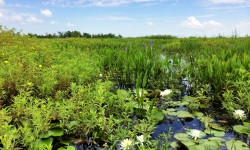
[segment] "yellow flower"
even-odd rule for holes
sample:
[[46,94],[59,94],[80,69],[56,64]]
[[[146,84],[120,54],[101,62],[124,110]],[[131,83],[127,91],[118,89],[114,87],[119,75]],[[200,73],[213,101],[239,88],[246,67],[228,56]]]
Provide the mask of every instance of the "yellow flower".
[[3,62],[6,64],[9,62],[7,60]]
[[31,84],[33,83],[28,81],[27,84],[29,86],[33,85]]
[[32,47],[30,48],[34,50],[34,47]]
[[6,54],[2,53],[3,56]]
[[40,63],[39,67],[42,68],[42,65]]

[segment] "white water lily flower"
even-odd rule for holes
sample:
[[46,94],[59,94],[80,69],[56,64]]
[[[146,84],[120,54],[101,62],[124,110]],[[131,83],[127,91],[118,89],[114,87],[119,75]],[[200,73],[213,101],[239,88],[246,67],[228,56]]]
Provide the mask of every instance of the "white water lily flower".
[[142,135],[138,136],[136,136],[136,139],[143,145],[144,140],[144,136]]
[[164,97],[168,95],[173,91],[169,89],[167,89],[165,90],[160,92],[160,96]]
[[124,139],[121,143],[120,146],[121,144],[121,149],[125,150],[129,148],[132,144],[132,140],[131,140],[127,138],[128,139]]
[[237,111],[236,109],[233,113],[235,117],[241,119],[246,116],[244,111],[239,109]]
[[196,129],[192,129],[191,132],[192,139],[193,137],[195,141],[197,138],[200,138],[201,131],[200,131]]

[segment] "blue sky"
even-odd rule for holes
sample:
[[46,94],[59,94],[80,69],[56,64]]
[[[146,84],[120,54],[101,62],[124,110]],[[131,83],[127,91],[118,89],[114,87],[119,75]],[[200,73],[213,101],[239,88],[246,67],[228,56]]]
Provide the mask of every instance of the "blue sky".
[[22,30],[22,33],[32,33],[41,34],[62,32],[69,31],[75,31],[86,32],[91,34],[108,33],[120,34],[125,37],[135,37],[149,35],[174,35],[179,37],[200,36],[217,36],[220,34],[226,36],[231,36],[236,29],[238,35],[243,36],[250,35],[250,0],[0,0],[0,25],[5,26],[10,29],[14,28],[18,31]]

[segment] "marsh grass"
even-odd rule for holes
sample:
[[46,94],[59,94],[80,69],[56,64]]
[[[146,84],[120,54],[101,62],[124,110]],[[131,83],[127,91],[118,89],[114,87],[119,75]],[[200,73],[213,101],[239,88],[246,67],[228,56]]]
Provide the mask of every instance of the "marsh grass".
[[[52,149],[56,142],[66,149],[70,142],[87,137],[91,137],[93,143],[102,148],[115,149],[123,139],[129,138],[135,141],[139,134],[145,137],[144,149],[169,149],[169,143],[167,139],[171,132],[159,139],[152,139],[151,135],[155,128],[155,124],[159,123],[155,118],[153,108],[157,111],[156,101],[160,101],[156,97],[150,99],[143,95],[137,102],[143,110],[146,102],[151,104],[150,109],[141,116],[136,115],[134,94],[140,96],[140,89],[148,91],[173,89],[173,95],[178,94],[180,84],[183,78],[187,77],[192,88],[188,109],[197,110],[211,106],[215,101],[225,108],[231,116],[235,109],[242,108],[248,115],[250,110],[249,93],[249,52],[250,46],[249,38],[189,38],[179,39],[175,38],[157,39],[138,38],[134,39],[92,39],[78,38],[56,39],[44,39],[30,38],[26,35],[16,34],[14,29],[8,30],[1,27],[0,31],[0,66],[1,70],[0,75],[0,138],[3,149],[14,149],[18,147],[33,149]],[[73,138],[68,143],[62,142],[65,137]],[[125,89],[117,89],[118,85],[124,85]],[[163,139],[166,144],[161,144]],[[135,144],[134,149],[139,148]]]

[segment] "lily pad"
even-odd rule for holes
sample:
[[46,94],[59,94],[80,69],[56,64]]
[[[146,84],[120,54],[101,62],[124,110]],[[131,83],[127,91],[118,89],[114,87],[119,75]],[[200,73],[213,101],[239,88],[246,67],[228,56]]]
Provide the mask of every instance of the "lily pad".
[[211,134],[212,134],[217,137],[221,137],[225,135],[225,132],[223,131],[221,131],[210,128],[211,129],[208,129],[204,130],[204,132],[210,135]]
[[173,148],[175,148],[179,147],[179,144],[176,142],[171,142],[170,146]]
[[185,141],[190,140],[188,134],[184,133],[178,133],[174,135],[174,139],[175,138],[180,141]]
[[223,131],[225,130],[223,127],[217,124],[212,124],[211,127],[212,128],[216,130]]
[[180,118],[194,118],[194,116],[190,113],[189,112],[180,110],[181,111],[177,111],[177,116]]
[[155,106],[152,110],[152,114],[151,114],[153,118],[157,121],[161,121],[164,117],[164,114],[162,110],[156,107]]
[[205,115],[201,112],[193,112],[193,115],[197,117],[203,117]]
[[237,132],[242,134],[246,134],[250,135],[250,128],[247,127],[242,125],[237,125],[233,126],[233,129]]
[[250,123],[248,122],[243,122],[243,125],[249,128],[250,128]]
[[249,150],[249,148],[247,144],[241,141],[232,139],[231,140],[226,142],[226,145],[228,149],[232,149],[243,150]]
[[224,146],[226,144],[223,142],[227,141],[225,139],[218,137],[211,137],[207,139],[210,141],[217,141],[218,142],[220,146]]
[[187,147],[191,150],[209,150],[207,149],[212,150],[218,150],[220,148],[220,144],[219,146],[218,142],[214,141],[203,140],[203,142],[200,142],[200,143],[196,145],[189,146]]

